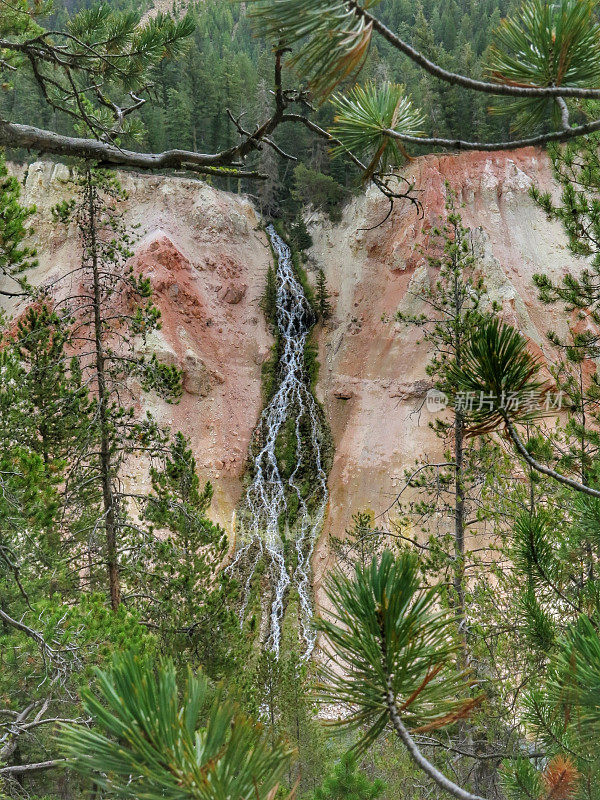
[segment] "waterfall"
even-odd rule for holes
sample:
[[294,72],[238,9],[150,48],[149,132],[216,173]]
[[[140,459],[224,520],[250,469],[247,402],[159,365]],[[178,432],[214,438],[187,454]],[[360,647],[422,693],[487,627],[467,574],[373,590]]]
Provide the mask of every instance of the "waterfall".
[[[251,443],[252,479],[246,491],[238,525],[241,544],[229,569],[247,570],[241,620],[243,625],[254,573],[262,558],[266,559],[272,596],[270,606],[266,647],[278,656],[286,595],[293,585],[299,595],[301,632],[306,646],[305,657],[309,656],[315,644],[315,635],[312,624],[313,609],[311,595],[310,560],[323,520],[327,498],[327,477],[323,461],[321,412],[312,393],[305,363],[305,345],[314,320],[314,314],[294,271],[290,249],[270,224],[267,229],[277,261],[276,280],[276,322],[280,345],[276,391],[262,412]],[[293,448],[292,463],[282,470],[277,451],[282,436],[291,436]],[[291,543],[295,551],[295,568],[288,565]]]

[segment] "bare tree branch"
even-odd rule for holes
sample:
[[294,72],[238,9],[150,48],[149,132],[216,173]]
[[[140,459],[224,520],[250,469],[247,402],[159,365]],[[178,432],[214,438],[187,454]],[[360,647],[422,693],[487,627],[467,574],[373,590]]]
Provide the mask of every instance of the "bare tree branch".
[[[47,130],[0,120],[0,145],[15,148],[24,148],[30,150],[38,150],[56,155],[77,157],[112,166],[131,167],[144,170],[165,169],[181,169],[202,173],[216,174],[219,166],[230,166],[235,160],[238,148],[234,148],[215,154],[204,154],[196,152],[174,149],[155,154],[149,153],[140,153],[120,148],[108,143],[96,140],[61,135]],[[252,177],[260,177],[259,173],[246,173]]]
[[567,125],[559,130],[526,138],[490,143],[432,137],[418,137],[402,134],[392,129],[388,129],[383,132],[391,138],[407,143],[448,148],[459,150],[477,150],[486,151],[509,150],[532,146],[539,146],[551,142],[561,142],[595,132],[600,130],[600,120],[573,127],[568,124],[568,108],[567,115],[562,114],[563,125],[566,119]]
[[56,759],[52,760],[24,765],[17,765],[2,767],[0,767],[0,775],[13,776],[36,771],[40,771],[55,768],[65,763],[65,759]]

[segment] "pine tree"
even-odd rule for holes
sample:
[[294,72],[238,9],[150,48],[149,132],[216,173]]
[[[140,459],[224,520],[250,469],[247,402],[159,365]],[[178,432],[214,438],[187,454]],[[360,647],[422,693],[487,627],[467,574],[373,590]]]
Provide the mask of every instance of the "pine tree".
[[318,706],[312,690],[317,675],[314,662],[303,660],[298,643],[299,639],[297,627],[291,621],[284,628],[280,652],[278,657],[268,650],[257,652],[255,647],[251,648],[244,664],[243,674],[236,677],[234,686],[244,699],[244,705],[251,714],[262,720],[269,738],[274,741],[283,736],[298,753],[298,762],[289,769],[285,782],[290,790],[296,789],[298,795],[304,797],[320,785],[326,771],[328,748],[323,728],[317,717]]
[[136,422],[133,407],[121,405],[123,386],[129,378],[137,376],[144,390],[155,390],[168,401],[175,401],[181,392],[180,372],[176,368],[161,364],[154,355],[149,359],[135,354],[134,337],[144,335],[159,326],[160,312],[153,303],[151,286],[148,278],[134,274],[129,264],[131,236],[124,228],[118,206],[125,196],[116,180],[105,173],[87,168],[78,179],[78,194],[75,200],[62,202],[56,209],[57,217],[65,222],[74,216],[80,233],[82,258],[78,273],[83,279],[82,293],[66,302],[78,332],[72,336],[73,345],[87,354],[81,361],[82,374],[90,382],[95,402],[94,425],[90,427],[90,435],[97,437],[98,448],[88,451],[89,469],[98,476],[102,497],[93,527],[104,532],[103,557],[107,571],[111,607],[116,611],[121,600],[121,575],[120,552],[127,547],[127,537],[134,534],[136,527],[129,519],[126,494],[119,488],[119,471],[126,458],[136,452],[151,455],[161,448],[165,438],[151,418]]
[[166,454],[151,470],[152,489],[145,502],[144,517],[155,526],[141,551],[139,568],[130,579],[132,592],[138,591],[142,596],[138,604],[146,619],[152,622],[172,649],[181,648],[187,661],[191,651],[208,675],[220,679],[235,667],[236,659],[232,642],[239,637],[239,622],[233,611],[235,590],[222,567],[229,548],[226,532],[206,516],[214,492],[209,481],[201,488],[194,458],[188,442],[181,433],[176,433],[166,448]]
[[313,241],[308,229],[304,218],[302,214],[299,214],[295,222],[290,227],[290,238],[296,250],[301,251],[306,250],[313,246]]
[[326,277],[322,268],[320,268],[317,275],[316,298],[317,311],[321,320],[327,320],[331,315],[332,310],[331,308],[330,295],[327,289]]
[[46,465],[54,464],[73,456],[74,441],[89,415],[89,399],[88,392],[82,381],[79,359],[67,352],[72,343],[70,325],[72,320],[62,318],[45,303],[29,306],[17,323],[16,332],[7,337],[7,345],[13,349],[22,370],[22,387],[29,405],[29,423],[36,431],[30,443],[33,450],[41,454]]
[[[491,632],[499,618],[498,605],[488,593],[489,569],[481,566],[483,550],[492,560],[496,542],[481,540],[478,535],[487,530],[503,534],[507,521],[498,512],[499,495],[511,466],[496,442],[468,439],[467,418],[469,405],[480,403],[482,398],[459,393],[453,371],[462,369],[465,348],[483,320],[497,309],[487,296],[484,281],[478,273],[471,232],[464,227],[453,190],[447,184],[446,219],[433,233],[439,237],[441,255],[428,255],[428,263],[432,276],[413,296],[426,310],[419,315],[397,312],[398,321],[423,330],[423,339],[430,347],[427,371],[433,382],[433,398],[442,397],[447,404],[445,411],[429,424],[444,446],[443,458],[432,464],[426,458],[407,471],[405,488],[412,490],[414,499],[398,504],[399,517],[391,522],[391,536],[411,545],[423,555],[423,571],[427,580],[436,584],[441,580],[448,586],[446,600],[453,611],[461,648],[458,664],[464,669],[486,662],[478,677],[492,686],[491,674],[501,670],[505,676],[502,698],[510,698],[518,681],[502,659],[502,647]],[[495,694],[492,713],[497,721],[491,736],[486,733],[492,728],[484,719],[458,725],[455,734],[458,748],[463,747],[476,737],[483,757],[469,773],[479,794],[493,788],[498,780],[497,770],[485,756],[487,749],[510,737],[510,717],[506,715],[503,701]],[[489,627],[476,615],[479,608],[491,609]],[[416,524],[427,538],[425,542],[411,531]]]
[[0,288],[0,295],[7,297],[16,297],[29,294],[30,288],[24,272],[36,265],[35,249],[25,242],[30,232],[27,226],[27,222],[35,211],[35,207],[26,207],[19,204],[20,188],[18,180],[13,176],[9,176],[3,152],[0,152],[0,274],[9,284]]
[[9,326],[4,339],[6,365],[12,364],[13,377],[0,381],[0,423],[26,452],[40,457],[43,464],[44,481],[56,487],[53,504],[49,504],[46,525],[31,534],[32,556],[40,569],[53,570],[52,586],[66,597],[76,595],[83,585],[82,568],[89,563],[89,552],[82,531],[85,527],[85,517],[96,496],[95,490],[85,466],[87,450],[95,445],[93,437],[94,404],[83,381],[78,357],[72,355],[71,320],[62,318],[45,303],[29,306],[14,328]]
[[[225,696],[222,688],[213,690],[205,676],[188,669],[185,683],[178,686],[176,670],[171,660],[165,659],[157,668],[149,659],[139,659],[128,653],[114,658],[111,670],[100,672],[96,692],[86,691],[84,701],[86,712],[97,723],[94,729],[70,726],[63,731],[64,747],[70,758],[70,765],[96,784],[126,800],[158,800],[166,795],[175,800],[187,800],[204,797],[272,799],[275,795],[294,753],[282,739],[269,740],[262,726],[241,713],[233,701]],[[112,764],[108,773],[106,763]]]
[[324,780],[322,785],[312,795],[311,800],[376,800],[383,794],[385,787],[382,781],[378,779],[372,782],[364,774],[359,771],[355,754],[351,751],[342,755],[339,763],[335,765],[330,775]]
[[447,185],[447,218],[441,228],[433,230],[443,241],[442,257],[429,257],[429,264],[437,273],[432,285],[422,289],[417,296],[429,312],[417,316],[398,312],[397,320],[424,330],[423,339],[432,347],[426,373],[434,379],[434,388],[445,395],[449,402],[450,422],[438,417],[431,425],[438,436],[449,446],[447,463],[440,468],[421,466],[409,483],[424,493],[425,499],[414,507],[415,514],[424,515],[430,521],[439,514],[452,520],[453,536],[453,587],[452,600],[461,634],[466,643],[467,627],[465,596],[465,540],[467,529],[476,510],[471,488],[481,483],[486,459],[476,446],[467,446],[464,398],[458,395],[452,379],[452,368],[461,369],[465,344],[482,319],[485,287],[482,279],[476,275],[470,232],[463,226],[453,190]]

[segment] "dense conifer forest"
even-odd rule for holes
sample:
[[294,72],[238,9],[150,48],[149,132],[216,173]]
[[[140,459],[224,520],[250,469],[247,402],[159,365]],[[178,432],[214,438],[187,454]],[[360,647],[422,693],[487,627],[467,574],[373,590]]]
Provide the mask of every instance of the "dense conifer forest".
[[[244,114],[243,122],[248,129],[259,122],[271,106],[272,60],[268,44],[256,36],[242,4],[209,0],[189,6],[195,27],[187,51],[161,65],[154,79],[153,102],[141,108],[137,148],[157,152],[173,147],[214,152],[231,146],[238,135],[225,110],[229,109],[235,117]],[[483,2],[411,3],[400,0],[385,0],[380,7],[381,18],[444,67],[481,76],[492,33],[508,10],[508,3],[491,0]],[[329,158],[329,147],[311,132],[288,124],[277,136],[287,152],[300,158],[299,166],[277,159],[269,152],[262,153],[257,162],[270,178],[262,188],[228,179],[220,183],[230,190],[258,191],[259,201],[267,212],[294,215],[302,203],[317,197],[322,208],[335,215],[341,203],[359,188],[358,174],[341,161]],[[503,138],[508,130],[506,118],[487,115],[488,97],[473,98],[459,88],[451,89],[423,75],[417,66],[399,62],[386,42],[372,44],[360,76],[361,82],[388,80],[403,84],[418,106],[432,108],[432,133],[437,136],[458,135]],[[0,95],[0,110],[16,122],[34,123],[65,133],[73,133],[75,124],[68,116],[51,110],[31,75],[13,80],[14,90]],[[63,28],[71,15],[90,3],[54,3],[49,26]],[[332,122],[333,110],[328,104],[320,109],[314,119],[325,128]],[[111,7],[136,10],[139,4],[119,1],[109,3]],[[295,78],[290,73],[286,79],[291,86]]]

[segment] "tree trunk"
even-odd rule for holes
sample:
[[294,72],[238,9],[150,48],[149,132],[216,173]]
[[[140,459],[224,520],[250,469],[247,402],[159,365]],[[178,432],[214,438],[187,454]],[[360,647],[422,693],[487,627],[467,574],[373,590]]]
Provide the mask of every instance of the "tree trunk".
[[[464,413],[460,410],[455,410],[454,427],[455,488],[454,531],[454,578],[453,582],[454,590],[455,613],[459,632],[463,646],[463,666],[466,667],[468,658],[465,604],[465,490],[464,471],[464,449],[465,427]],[[455,319],[454,342],[455,360],[459,369],[462,362],[462,341],[463,337],[462,322],[462,304],[458,273],[455,269],[454,293]]]
[[460,632],[466,648],[465,591],[464,583],[465,579],[465,566],[464,562],[465,550],[465,507],[463,465],[464,435],[464,418],[462,412],[456,412],[454,425],[455,439],[455,486],[454,555],[455,559],[454,570],[455,610]]
[[89,244],[91,260],[93,284],[93,319],[95,354],[95,368],[98,387],[98,413],[100,425],[100,447],[99,462],[101,477],[106,540],[106,560],[111,608],[116,612],[120,603],[120,573],[117,550],[117,530],[115,500],[112,483],[109,422],[107,405],[108,397],[106,378],[106,366],[103,345],[103,331],[101,311],[101,286],[99,273],[94,196],[91,173],[88,169],[87,174],[87,182],[89,225]]

